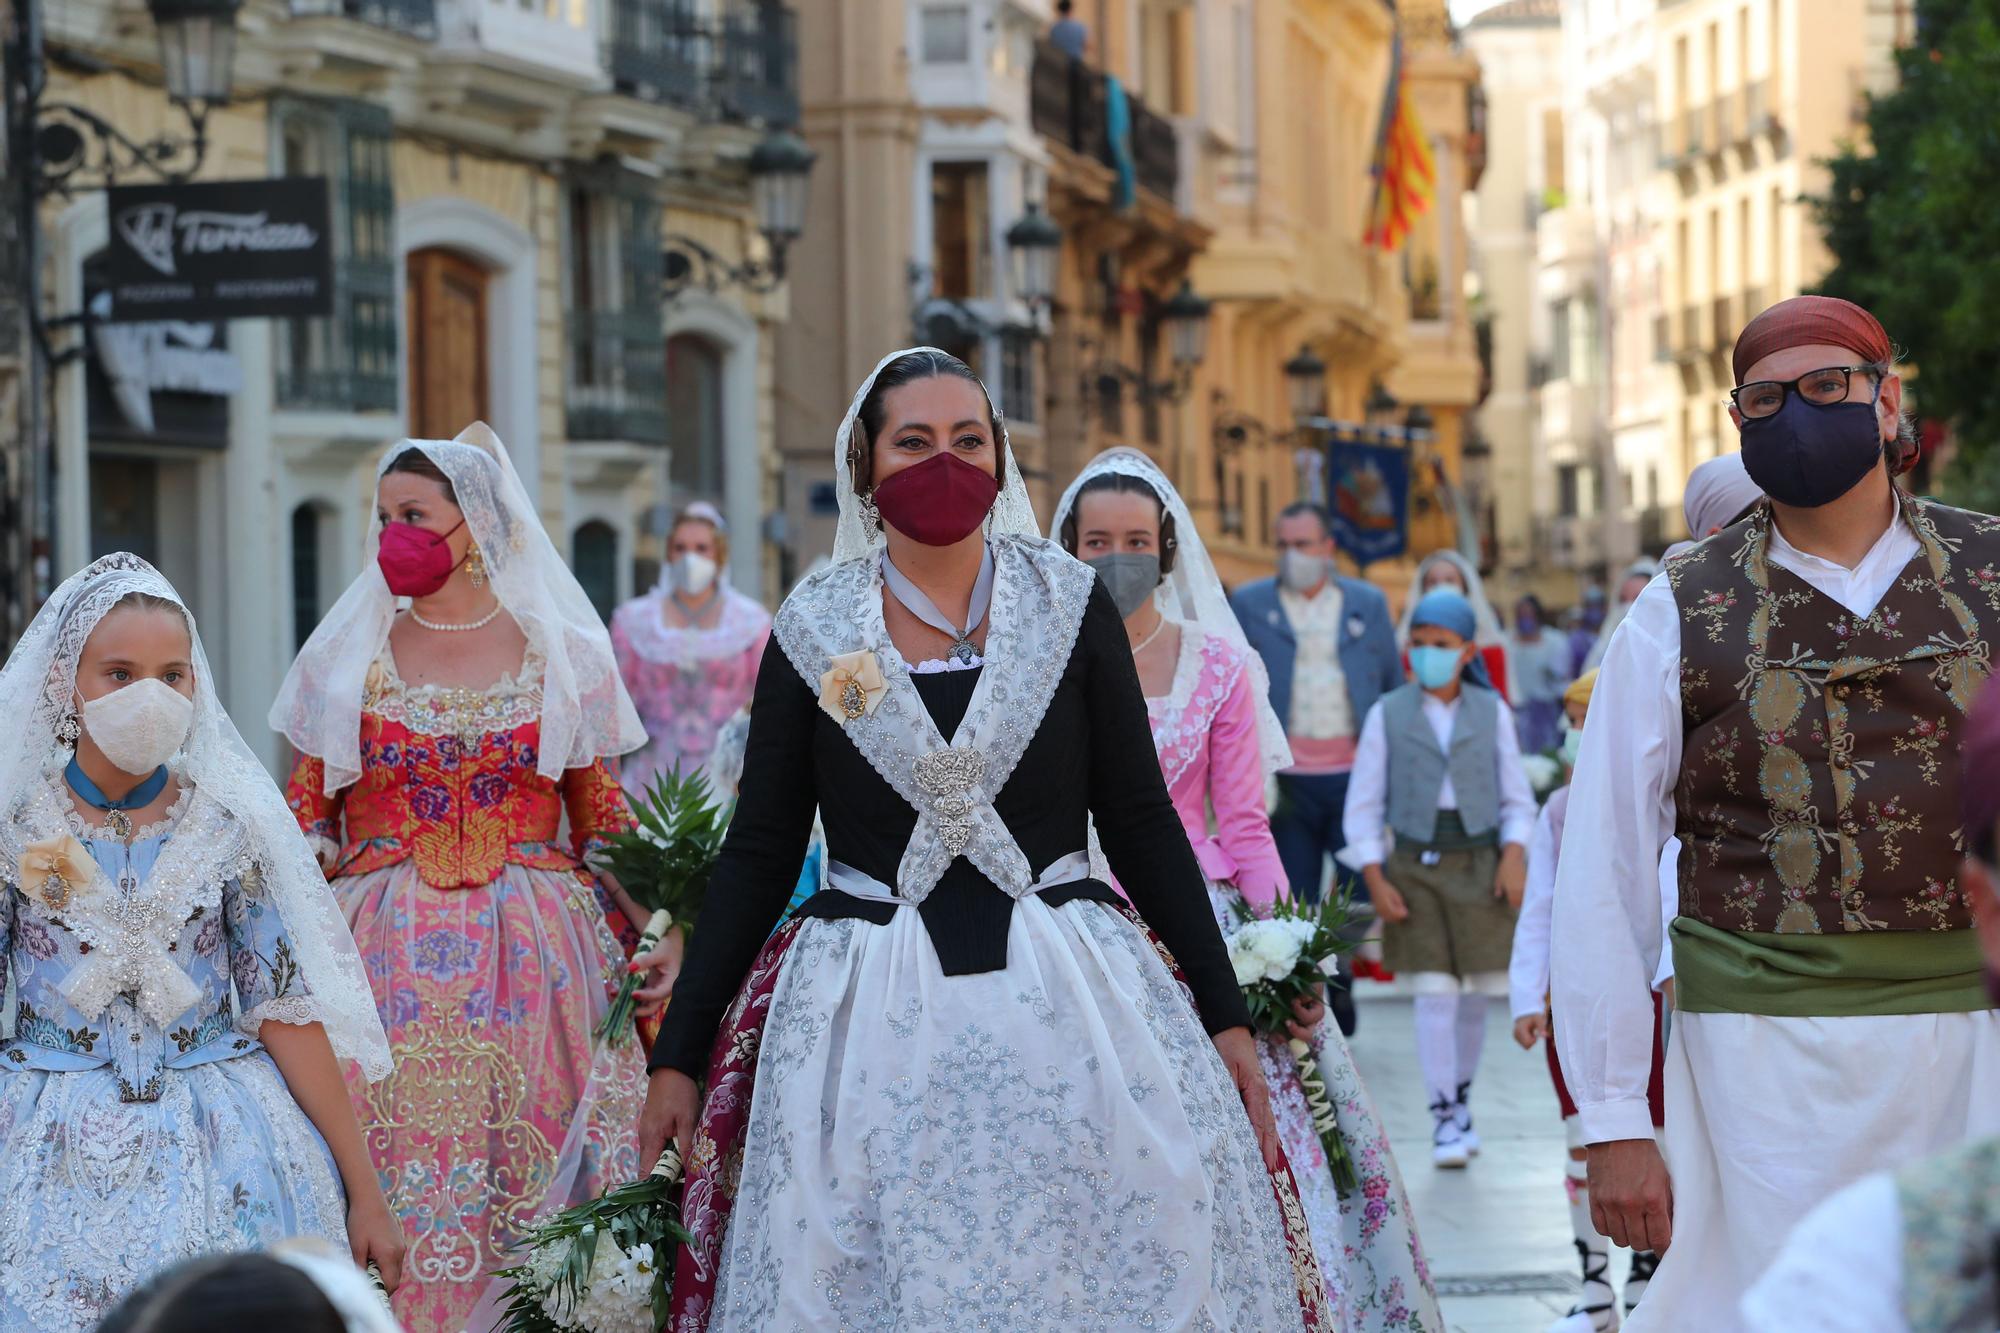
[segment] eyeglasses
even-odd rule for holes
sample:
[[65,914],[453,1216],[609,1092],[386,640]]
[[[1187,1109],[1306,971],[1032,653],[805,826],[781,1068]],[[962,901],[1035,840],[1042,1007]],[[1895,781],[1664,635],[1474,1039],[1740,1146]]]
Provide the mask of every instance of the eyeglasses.
[[1814,370],[1791,381],[1757,381],[1738,386],[1729,392],[1731,402],[1745,419],[1760,419],[1772,416],[1782,409],[1791,393],[1795,392],[1808,402],[1818,405],[1828,405],[1845,401],[1850,397],[1852,375],[1867,374],[1879,384],[1879,372],[1872,366],[1858,365]]

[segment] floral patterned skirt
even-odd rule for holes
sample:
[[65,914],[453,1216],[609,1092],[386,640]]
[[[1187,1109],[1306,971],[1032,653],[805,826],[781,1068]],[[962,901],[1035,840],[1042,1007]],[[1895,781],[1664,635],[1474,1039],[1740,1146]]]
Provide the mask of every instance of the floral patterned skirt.
[[[1286,1044],[1272,1036],[1259,1036],[1260,1055],[1285,1151],[1296,1178],[1321,1268],[1326,1275],[1333,1304],[1341,1308],[1348,1333],[1440,1333],[1445,1328],[1426,1259],[1400,1173],[1384,1129],[1337,1025],[1321,1024],[1315,1056],[1362,1188],[1344,1200],[1339,1197],[1292,1057]],[[1210,898],[1221,929],[1231,931],[1246,918],[1244,903],[1234,887],[1210,883]]]
[[511,1248],[541,1214],[582,1201],[639,1174],[636,1126],[644,1095],[643,1053],[636,1038],[608,1050],[592,1040],[625,961],[591,886],[576,875],[510,866],[488,887],[447,891],[430,888],[409,863],[334,882],[366,966],[395,1060],[394,1072],[378,1084],[349,1081],[365,1140],[408,1245],[403,1287],[394,1295],[395,1314],[411,1333],[449,1333],[493,1327],[496,1296],[489,1274],[515,1260]]
[[291,1096],[270,1056],[256,1052],[163,1075],[161,1097],[151,1102],[122,1102],[112,1069],[0,1071],[0,1328],[13,1333],[80,1333],[91,1328],[133,1288],[162,1269],[209,1252],[259,1249],[291,1236],[318,1236],[346,1251],[345,1200],[328,1147]]
[[767,943],[718,1036],[700,1128],[691,1151],[684,1213],[695,1240],[682,1250],[674,1286],[673,1332],[851,1327],[997,1330],[1175,1328],[1334,1330],[1290,1171],[1266,1172],[1233,1085],[1163,952],[1130,914],[1087,900],[1052,909],[1033,897],[1016,907],[1004,970],[946,977],[917,913],[901,910],[883,927],[856,920],[794,920]]

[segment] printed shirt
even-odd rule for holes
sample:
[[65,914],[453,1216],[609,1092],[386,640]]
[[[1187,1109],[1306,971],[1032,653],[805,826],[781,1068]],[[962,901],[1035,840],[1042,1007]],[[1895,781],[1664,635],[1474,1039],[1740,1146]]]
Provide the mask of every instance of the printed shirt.
[[1338,650],[1343,628],[1344,597],[1338,583],[1330,577],[1315,596],[1307,597],[1281,587],[1280,602],[1292,628],[1295,644],[1290,713],[1286,728],[1297,762],[1288,772],[1302,774],[1345,772],[1353,765],[1355,721]]

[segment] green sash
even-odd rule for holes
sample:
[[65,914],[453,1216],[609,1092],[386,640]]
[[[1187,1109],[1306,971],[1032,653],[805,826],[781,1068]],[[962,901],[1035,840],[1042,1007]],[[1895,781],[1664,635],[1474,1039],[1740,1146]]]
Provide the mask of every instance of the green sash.
[[1984,984],[1984,961],[1975,932],[1967,929],[1940,932],[1886,931],[1827,934],[1782,934],[1727,931],[1684,916],[1672,925],[1676,1009],[1689,1012],[1738,1012],[1780,1017],[1841,1017],[1978,1011],[1993,1007]]

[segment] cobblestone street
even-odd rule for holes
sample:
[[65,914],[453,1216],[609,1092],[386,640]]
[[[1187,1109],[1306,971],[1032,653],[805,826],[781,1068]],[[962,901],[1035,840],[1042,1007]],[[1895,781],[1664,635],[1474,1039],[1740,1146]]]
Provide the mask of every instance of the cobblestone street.
[[[1388,1125],[1439,1289],[1451,1333],[1537,1333],[1567,1311],[1577,1292],[1574,1252],[1562,1187],[1564,1138],[1542,1052],[1523,1052],[1513,1043],[1503,1001],[1490,1006],[1488,1041],[1472,1103],[1484,1150],[1467,1171],[1438,1171],[1430,1164],[1430,1124],[1415,1056],[1411,1002],[1391,988],[1363,981],[1359,997],[1359,1029],[1351,1044],[1361,1072]],[[1614,1258],[1614,1274],[1622,1283],[1623,1253]]]

